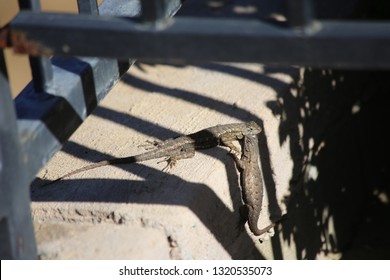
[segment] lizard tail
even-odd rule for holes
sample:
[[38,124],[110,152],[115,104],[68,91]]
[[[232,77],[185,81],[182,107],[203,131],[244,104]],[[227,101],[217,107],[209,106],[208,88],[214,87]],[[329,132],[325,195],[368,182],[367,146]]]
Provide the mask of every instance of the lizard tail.
[[136,157],[132,156],[128,157],[122,158],[117,158],[106,160],[105,160],[85,166],[81,168],[77,169],[62,176],[41,186],[41,187],[45,187],[53,184],[63,179],[82,172],[94,169],[100,167],[110,165],[123,164],[132,163],[136,162]]
[[274,224],[276,223],[272,223],[266,227],[262,229],[260,229],[256,226],[257,227],[252,227],[250,226],[251,231],[257,236],[259,236],[267,232],[276,225]]

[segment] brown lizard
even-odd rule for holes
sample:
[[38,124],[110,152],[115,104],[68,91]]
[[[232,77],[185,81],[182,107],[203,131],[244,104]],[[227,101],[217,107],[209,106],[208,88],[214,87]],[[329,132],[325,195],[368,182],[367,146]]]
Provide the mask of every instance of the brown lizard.
[[85,171],[109,165],[136,163],[148,160],[166,157],[167,165],[164,170],[168,169],[174,166],[177,161],[181,159],[190,158],[194,156],[196,150],[212,148],[221,145],[229,147],[232,154],[236,157],[239,152],[232,142],[236,140],[243,139],[244,136],[250,134],[257,134],[261,132],[261,129],[254,121],[244,123],[238,123],[219,125],[201,130],[192,134],[171,138],[155,144],[156,148],[150,151],[137,155],[120,158],[116,158],[100,161],[73,171],[66,174],[42,186],[46,186],[52,184],[62,179],[76,174]]
[[260,165],[259,156],[260,156],[258,144],[258,134],[244,134],[242,156],[240,160],[234,153],[235,160],[241,172],[241,183],[243,198],[245,205],[240,210],[241,214],[248,222],[249,228],[254,234],[258,236],[270,230],[275,224],[273,223],[263,229],[259,229],[257,224],[261,213],[264,190],[264,185],[262,173]]

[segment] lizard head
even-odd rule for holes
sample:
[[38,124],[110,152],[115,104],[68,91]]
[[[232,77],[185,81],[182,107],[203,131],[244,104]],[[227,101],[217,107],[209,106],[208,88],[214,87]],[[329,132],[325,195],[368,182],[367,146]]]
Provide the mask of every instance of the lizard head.
[[249,125],[247,126],[250,134],[259,134],[262,130],[260,126],[256,123],[253,121],[251,121],[247,123]]

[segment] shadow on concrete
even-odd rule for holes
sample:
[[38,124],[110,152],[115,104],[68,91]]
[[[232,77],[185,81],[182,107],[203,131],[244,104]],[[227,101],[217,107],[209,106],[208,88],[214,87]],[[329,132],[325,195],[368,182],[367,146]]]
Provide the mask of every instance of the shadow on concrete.
[[[332,256],[353,259],[374,259],[389,258],[389,243],[384,232],[389,233],[390,225],[387,218],[379,222],[377,216],[383,217],[385,212],[389,214],[389,201],[382,198],[390,196],[387,180],[389,167],[387,157],[389,149],[384,132],[389,130],[389,124],[383,121],[387,116],[387,106],[383,101],[390,90],[390,86],[388,82],[389,72],[325,70],[307,70],[303,72],[300,80],[292,86],[290,94],[279,94],[280,112],[276,113],[283,116],[279,131],[281,142],[289,140],[291,153],[294,163],[293,177],[291,181],[291,195],[288,205],[288,219],[283,225],[283,235],[286,240],[293,240],[296,245],[297,254],[299,259],[313,259],[319,256]],[[274,108],[276,104],[269,103],[269,107]],[[375,204],[378,212],[372,210]],[[378,247],[378,238],[382,239]],[[366,238],[361,237],[363,231]]]
[[[95,183],[91,183],[92,189],[88,187],[90,180],[82,180],[82,184],[75,180],[65,180],[78,187],[63,189],[56,184],[55,190],[38,188],[44,183],[35,181],[32,187],[32,201],[80,201],[115,202],[134,202],[134,198],[120,198],[120,201],[115,201],[115,197],[119,194],[109,186],[116,185],[129,187],[129,181],[122,184],[115,182],[110,183],[101,179],[97,186],[107,182],[106,191],[102,188],[97,188]],[[207,107],[227,115],[235,117],[244,121],[253,120],[263,127],[262,120],[244,110],[214,99],[202,96],[192,92],[167,88],[126,74],[122,81],[149,92],[157,92]],[[139,131],[152,137],[157,137],[162,140],[172,137],[177,136],[177,133],[160,127],[141,119],[106,108],[99,107],[92,113],[96,116]],[[261,133],[259,137],[259,145],[262,152],[261,162],[268,195],[271,217],[275,220],[279,220],[281,216],[281,211],[277,202],[275,184],[269,159],[269,153],[266,134]],[[200,151],[227,163],[227,171],[231,196],[233,201],[234,209],[238,209],[241,204],[240,192],[237,186],[238,178],[232,161],[220,156],[222,151],[225,155],[227,151],[217,147],[217,149]],[[67,142],[64,146],[62,151],[89,161],[99,161],[111,157],[71,142]],[[232,240],[216,234],[226,235],[226,229],[220,232],[210,228],[225,249],[231,253],[233,258],[247,258],[244,250],[229,250]],[[154,174],[161,176],[169,176],[167,185],[177,185],[173,181],[178,180],[175,176],[165,174],[158,170],[153,170]],[[259,78],[273,86],[283,87],[283,83],[268,77]],[[208,217],[202,215],[210,212],[204,212],[197,209],[193,209],[188,205],[198,216],[200,220],[205,221]],[[158,203],[173,204],[170,197],[156,201],[152,201],[149,203]],[[136,167],[122,165],[120,167],[133,173],[137,171]],[[257,249],[252,245],[252,251],[257,253],[251,253],[255,259],[259,257]],[[221,201],[216,198],[209,205],[222,205]],[[231,220],[236,227],[238,219],[231,213]],[[237,68],[233,73],[248,74]],[[174,191],[171,197],[181,197],[185,194],[177,195]],[[281,256],[281,252],[274,252],[275,256]],[[235,69],[229,66],[225,72]],[[247,75],[254,79],[257,74]],[[183,200],[174,204],[186,202]],[[182,180],[179,184],[186,184]],[[127,192],[121,189],[120,193]],[[187,182],[189,186],[193,184]],[[141,203],[142,199],[137,201]],[[250,238],[246,236],[249,242]]]
[[[274,114],[281,119],[279,131],[280,145],[288,140],[294,164],[291,185],[291,195],[288,199],[288,215],[282,224],[282,234],[284,241],[295,243],[298,259],[313,259],[321,256],[352,259],[361,258],[388,258],[389,244],[386,240],[390,225],[388,221],[389,207],[386,197],[390,196],[387,184],[389,166],[387,160],[388,152],[387,139],[383,134],[389,128],[385,121],[387,106],[383,101],[390,89],[387,82],[388,72],[318,70],[305,70],[296,82],[287,87],[271,80],[268,85],[275,87],[283,86],[289,90],[275,90],[278,94],[277,101],[266,104]],[[243,242],[253,249],[251,253],[245,252],[231,244],[231,234],[237,233],[238,216],[227,209],[208,186],[186,182],[172,175],[153,169],[153,177],[167,180],[167,186],[181,186],[187,190],[164,190],[165,196],[147,194],[159,192],[158,187],[145,190],[145,185],[153,185],[153,179],[146,177],[147,183],[109,180],[67,180],[56,186],[56,190],[32,188],[32,201],[87,201],[171,204],[188,206],[212,232],[234,259],[251,258],[262,258],[247,235]],[[244,110],[192,92],[167,88],[127,75],[123,81],[143,90],[157,92],[205,106],[245,121],[252,119],[262,125],[262,121]],[[100,107],[93,113],[97,116],[161,139],[177,136],[176,132],[165,129],[140,119],[105,108]],[[260,133],[260,146],[263,156],[261,161],[271,208],[277,206],[275,184],[272,176],[266,134]],[[227,151],[221,149],[200,151],[226,162],[231,194],[236,210],[240,204],[235,167],[221,155]],[[69,141],[62,151],[87,160],[98,161],[109,157]],[[210,219],[210,208],[199,209],[184,195],[200,189],[208,200],[207,205],[217,205],[211,212],[215,215]],[[229,66],[206,65],[201,67],[241,76],[248,74]],[[119,167],[142,177],[151,171],[133,165]],[[275,259],[283,259],[282,246],[277,238],[272,238],[272,244]],[[249,79],[263,82],[268,80],[249,73]],[[222,216],[233,222],[220,227],[215,221],[225,220]],[[118,197],[117,192],[130,194],[126,197]],[[275,213],[281,210],[277,207],[270,212]],[[137,196],[132,196],[132,192],[137,192]],[[177,191],[181,194],[178,201]]]
[[[277,101],[267,103],[268,108],[281,120],[279,131],[280,146],[288,140],[294,164],[290,188],[292,195],[286,199],[288,206],[288,216],[283,222],[282,234],[285,241],[295,243],[297,259],[336,258],[363,259],[367,258],[380,259],[389,257],[389,243],[385,237],[390,228],[390,224],[385,213],[389,213],[387,175],[389,168],[386,158],[388,154],[384,132],[388,130],[388,124],[382,121],[387,118],[386,111],[385,94],[390,92],[390,87],[387,82],[389,72],[318,70],[307,69],[301,72],[301,78],[289,86],[290,90],[279,90],[281,85],[272,79],[260,77],[255,73],[230,66],[207,64],[198,67],[247,78],[273,87],[278,94]],[[198,100],[194,94],[165,88],[128,76],[128,83],[135,87],[158,92],[214,108],[222,108],[212,100]],[[270,190],[271,198],[275,186],[270,166],[268,149],[263,144],[267,143],[266,135],[261,134],[261,150],[266,152],[262,160],[262,164],[267,186]],[[272,239],[276,259],[284,258],[278,240]],[[220,112],[240,115],[245,113],[228,108]],[[275,72],[275,68],[266,68],[264,72]],[[291,69],[286,69],[285,73],[291,73]]]
[[[46,187],[40,187],[48,181],[39,179],[35,180],[31,188],[31,201],[91,202],[130,203],[176,205],[185,206],[192,210],[212,233],[233,259],[264,259],[254,245],[252,239],[240,227],[240,217],[237,210],[232,212],[226,206],[212,190],[210,186],[188,182],[176,176],[149,167],[136,164],[116,166],[145,179],[136,181],[109,179],[68,179]],[[107,156],[69,141],[64,148],[64,152],[76,152],[76,156],[82,155],[83,158],[107,158]],[[230,177],[229,182],[238,181],[233,161],[224,160]],[[235,183],[232,198],[236,208],[241,204],[239,187]],[[220,149],[217,153],[210,153],[217,157],[222,157],[225,150]],[[201,203],[194,198],[203,199]],[[121,223],[127,222],[121,219]]]
[[[196,93],[180,89],[169,88],[149,82],[133,76],[128,73],[124,76],[122,81],[136,88],[149,92],[157,92],[172,97],[180,99],[212,109],[220,113],[245,121],[251,120],[256,122],[260,127],[264,127],[262,119],[243,109],[224,102],[200,95]],[[264,180],[267,187],[267,192],[269,199],[269,204],[271,216],[274,221],[281,219],[281,210],[277,202],[275,184],[273,177],[272,167],[270,163],[270,155],[267,141],[267,137],[264,131],[259,134],[259,148],[262,154],[261,162]],[[278,80],[263,76],[257,73],[253,73],[247,76],[251,78],[251,79],[260,80],[265,84],[280,91],[288,89],[288,85],[284,84]],[[248,74],[250,71],[240,69],[230,66],[222,66],[222,64],[220,69],[224,69],[224,73],[240,73],[241,75]],[[205,65],[204,68],[211,68],[211,65]],[[261,76],[258,78],[254,78],[257,76]]]

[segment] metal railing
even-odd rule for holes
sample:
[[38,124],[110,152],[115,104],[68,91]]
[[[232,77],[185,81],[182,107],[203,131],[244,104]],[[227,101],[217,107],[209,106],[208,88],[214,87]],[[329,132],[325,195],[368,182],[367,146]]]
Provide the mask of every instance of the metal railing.
[[[36,253],[31,216],[29,194],[29,184],[34,178],[37,173],[93,110],[120,78],[126,72],[133,62],[129,57],[120,59],[111,58],[81,57],[43,57],[38,53],[31,51],[30,62],[33,79],[13,101],[10,92],[5,61],[2,48],[0,51],[0,190],[0,259],[25,259],[36,258]],[[143,1],[141,7],[139,1],[125,0],[109,0],[102,3],[99,9],[95,0],[77,0],[79,13],[76,17],[98,18],[105,15],[115,16],[120,6],[120,16],[139,18],[142,9],[147,11],[143,13],[146,22],[162,17],[171,16],[179,9],[181,2],[177,0],[164,1]],[[0,38],[0,47],[12,46],[15,50],[20,47],[10,43],[9,39],[21,36],[13,33],[12,22],[7,26],[1,29]],[[39,12],[39,0],[33,0],[27,1],[19,0],[20,10],[19,15],[25,12],[43,16],[47,14]],[[87,37],[83,43],[86,48]],[[46,27],[52,25],[48,21]]]
[[[20,12],[9,24],[0,30],[0,230],[0,257],[16,259],[37,258],[30,212],[29,184],[36,174],[77,128],[132,64],[131,58],[168,62],[221,61],[259,62],[269,64],[320,67],[367,69],[390,69],[390,22],[348,21],[336,21],[316,20],[309,0],[287,0],[289,14],[286,25],[278,25],[258,20],[179,17],[169,18],[180,8],[181,0],[105,0],[99,8],[95,0],[78,0],[79,14],[41,13],[38,0],[19,0]],[[3,52],[4,47],[11,47],[15,52],[29,54],[33,80],[13,101],[11,98]]]

